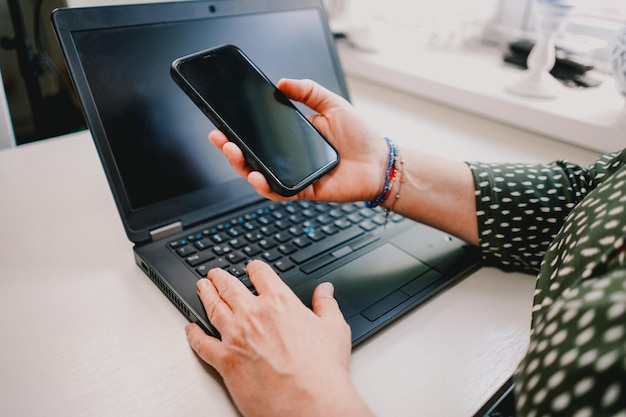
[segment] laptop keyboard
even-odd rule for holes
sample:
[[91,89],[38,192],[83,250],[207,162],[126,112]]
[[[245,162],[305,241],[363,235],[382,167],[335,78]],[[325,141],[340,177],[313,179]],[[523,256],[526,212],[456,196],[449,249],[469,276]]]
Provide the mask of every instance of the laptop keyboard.
[[[185,237],[168,242],[168,247],[200,277],[206,277],[209,270],[217,267],[222,268],[240,279],[251,291],[256,292],[245,272],[247,263],[254,259],[261,259],[270,264],[280,274],[297,267],[304,273],[309,274],[377,240],[374,230],[385,227],[385,213],[381,208],[371,209],[364,207],[362,203],[335,204],[299,200],[292,202],[272,204],[210,227],[196,230]],[[399,223],[405,218],[393,213],[389,216],[388,223]]]

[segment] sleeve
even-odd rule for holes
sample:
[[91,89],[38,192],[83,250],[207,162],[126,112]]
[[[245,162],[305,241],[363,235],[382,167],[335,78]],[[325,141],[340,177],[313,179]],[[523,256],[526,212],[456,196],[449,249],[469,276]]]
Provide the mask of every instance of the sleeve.
[[474,177],[479,238],[481,250],[484,260],[503,269],[537,273],[541,262],[549,244],[553,240],[571,209],[601,182],[607,168],[616,157],[623,157],[624,151],[620,154],[606,154],[588,168],[562,160],[547,164],[500,164],[468,163]]
[[531,342],[527,353],[515,374],[515,398],[518,411],[517,416],[532,416],[570,417],[574,416],[613,417],[626,415],[626,313],[626,268],[622,264],[603,275],[583,282],[576,290],[568,291],[553,304],[543,320],[532,332]]

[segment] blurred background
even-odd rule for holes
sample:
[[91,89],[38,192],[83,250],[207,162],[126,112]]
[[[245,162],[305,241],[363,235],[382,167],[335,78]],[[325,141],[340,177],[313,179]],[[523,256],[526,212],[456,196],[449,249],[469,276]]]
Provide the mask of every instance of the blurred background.
[[[367,0],[325,0],[331,26],[338,36],[346,37],[358,47],[371,50],[396,48],[402,52],[410,53],[410,48],[462,48],[471,43],[479,43],[501,49],[519,39],[533,39],[533,0],[438,0],[435,4],[389,0],[382,2]],[[0,68],[17,145],[83,129],[85,125],[50,22],[50,14],[55,8],[130,3],[122,0],[0,0],[0,34],[2,41],[0,51]],[[626,0],[581,0],[576,2],[576,9],[560,39],[560,47],[563,53],[591,63],[598,69],[610,71],[610,50],[620,26],[626,19]]]

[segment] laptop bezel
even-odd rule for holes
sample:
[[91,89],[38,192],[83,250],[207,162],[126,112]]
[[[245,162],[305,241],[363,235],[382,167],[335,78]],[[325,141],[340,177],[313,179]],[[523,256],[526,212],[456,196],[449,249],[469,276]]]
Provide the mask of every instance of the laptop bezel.
[[[210,19],[257,13],[266,13],[305,9],[314,9],[321,14],[328,48],[341,94],[349,101],[349,94],[333,38],[321,0],[300,0],[296,1],[270,0],[251,1],[245,0],[202,0],[155,3],[56,9],[51,16],[86,120],[98,152],[127,236],[133,243],[138,244],[154,240],[154,231],[175,225],[174,230],[180,230],[214,216],[263,201],[243,179],[237,178],[228,185],[229,189],[242,190],[236,195],[224,193],[222,188],[206,188],[134,210],[126,193],[121,175],[116,165],[103,123],[98,113],[85,72],[79,58],[72,33],[88,30],[118,28],[128,26],[169,23],[188,20]],[[220,191],[223,198],[208,205],[204,204],[208,197]]]

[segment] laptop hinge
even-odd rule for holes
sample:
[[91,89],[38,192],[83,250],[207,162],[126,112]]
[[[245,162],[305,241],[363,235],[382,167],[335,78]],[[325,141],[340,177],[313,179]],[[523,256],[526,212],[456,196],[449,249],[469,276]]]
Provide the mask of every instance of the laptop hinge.
[[150,234],[153,241],[155,241],[166,237],[182,231],[182,223],[179,221],[150,231]]

